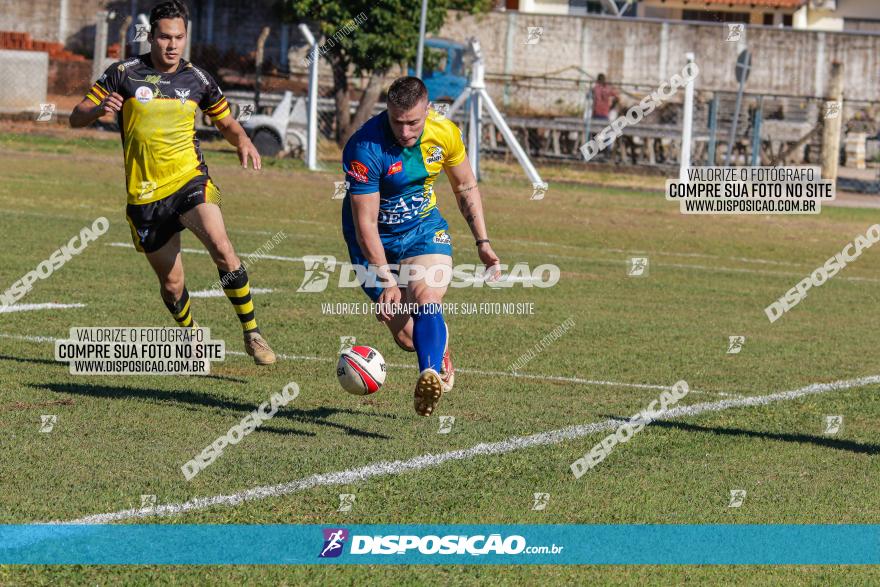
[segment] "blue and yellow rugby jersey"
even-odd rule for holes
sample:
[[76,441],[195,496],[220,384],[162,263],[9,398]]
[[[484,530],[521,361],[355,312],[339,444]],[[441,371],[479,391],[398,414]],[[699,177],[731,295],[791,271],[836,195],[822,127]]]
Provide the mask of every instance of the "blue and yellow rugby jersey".
[[115,92],[123,97],[123,107],[117,117],[122,137],[128,198],[130,204],[145,204],[162,199],[174,193],[192,179],[208,172],[195,133],[195,112],[198,107],[216,121],[230,115],[229,106],[218,85],[208,74],[183,59],[174,73],[162,73],[153,69],[149,53],[124,62],[114,63],[93,85],[86,96],[98,106],[108,94]]
[[343,152],[343,167],[349,186],[343,205],[343,227],[346,232],[354,232],[350,201],[350,194],[380,193],[378,225],[380,234],[393,234],[407,231],[436,209],[436,197],[433,190],[434,182],[444,167],[456,166],[465,159],[466,153],[460,130],[452,121],[438,116],[430,110],[422,135],[414,146],[404,148],[397,143],[389,125],[387,111],[375,116],[365,123],[348,141]]

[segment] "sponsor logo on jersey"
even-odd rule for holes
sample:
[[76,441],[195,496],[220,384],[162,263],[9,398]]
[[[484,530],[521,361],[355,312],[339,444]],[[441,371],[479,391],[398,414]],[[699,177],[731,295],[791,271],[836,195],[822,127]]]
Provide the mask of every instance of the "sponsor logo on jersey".
[[153,90],[146,86],[141,86],[136,89],[135,96],[138,101],[144,104],[150,102],[153,98]]
[[388,176],[401,172],[402,170],[402,161],[397,161],[390,166],[387,173]]
[[133,66],[141,62],[139,58],[135,58],[130,60],[123,63],[120,63],[117,68],[120,72],[124,71],[126,67]]
[[354,159],[349,166],[348,175],[352,176],[356,180],[362,183],[367,183],[369,170],[366,165]]
[[187,65],[189,66],[206,87],[210,84],[207,78],[201,70],[194,66],[193,67],[191,63]]
[[443,157],[443,149],[438,146],[431,146],[428,151],[428,156],[424,163],[428,164],[435,163],[441,161]]
[[451,244],[451,236],[443,229],[442,229],[435,232],[435,235],[432,241],[437,244]]

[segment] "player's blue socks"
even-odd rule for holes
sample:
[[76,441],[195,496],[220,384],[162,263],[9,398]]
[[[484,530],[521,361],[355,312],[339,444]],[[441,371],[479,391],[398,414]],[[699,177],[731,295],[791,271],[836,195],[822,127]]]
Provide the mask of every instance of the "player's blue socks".
[[413,343],[417,353],[420,372],[430,367],[437,372],[441,371],[446,342],[446,329],[442,313],[441,304],[433,303],[420,306],[417,313],[413,315]]

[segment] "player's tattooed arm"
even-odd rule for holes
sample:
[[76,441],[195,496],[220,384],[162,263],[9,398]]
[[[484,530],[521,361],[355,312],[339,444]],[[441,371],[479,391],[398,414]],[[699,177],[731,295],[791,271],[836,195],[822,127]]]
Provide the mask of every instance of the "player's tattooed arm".
[[[459,209],[467,222],[477,243],[477,252],[481,260],[488,270],[500,266],[500,259],[495,253],[489,241],[483,213],[482,200],[478,185],[469,162],[466,157],[462,162],[455,166],[445,168],[455,195]],[[495,269],[487,278],[492,281],[498,279],[499,272]]]
[[458,165],[446,169],[460,211],[468,224],[475,239],[487,239],[488,235],[485,225],[480,191],[469,162],[467,158]]

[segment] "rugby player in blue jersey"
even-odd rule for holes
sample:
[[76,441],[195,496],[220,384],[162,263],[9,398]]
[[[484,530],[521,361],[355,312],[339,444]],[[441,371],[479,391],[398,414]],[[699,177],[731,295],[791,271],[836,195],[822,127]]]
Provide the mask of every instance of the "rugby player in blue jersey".
[[[480,192],[466,153],[460,131],[453,122],[429,110],[427,89],[419,78],[403,77],[394,81],[388,92],[387,110],[367,121],[348,141],[343,152],[343,167],[349,187],[342,205],[342,227],[352,264],[366,267],[377,279],[362,283],[363,290],[379,307],[378,319],[386,324],[399,347],[417,354],[420,372],[414,394],[414,408],[419,415],[428,416],[433,412],[442,394],[453,387],[454,371],[449,352],[449,332],[442,315],[442,300],[451,277],[452,245],[447,223],[437,208],[433,184],[442,170],[446,171],[459,207],[475,239],[479,259],[489,269],[501,263],[491,247],[485,224]],[[400,283],[389,264],[399,266]],[[411,312],[394,312],[401,308],[414,308]]]

